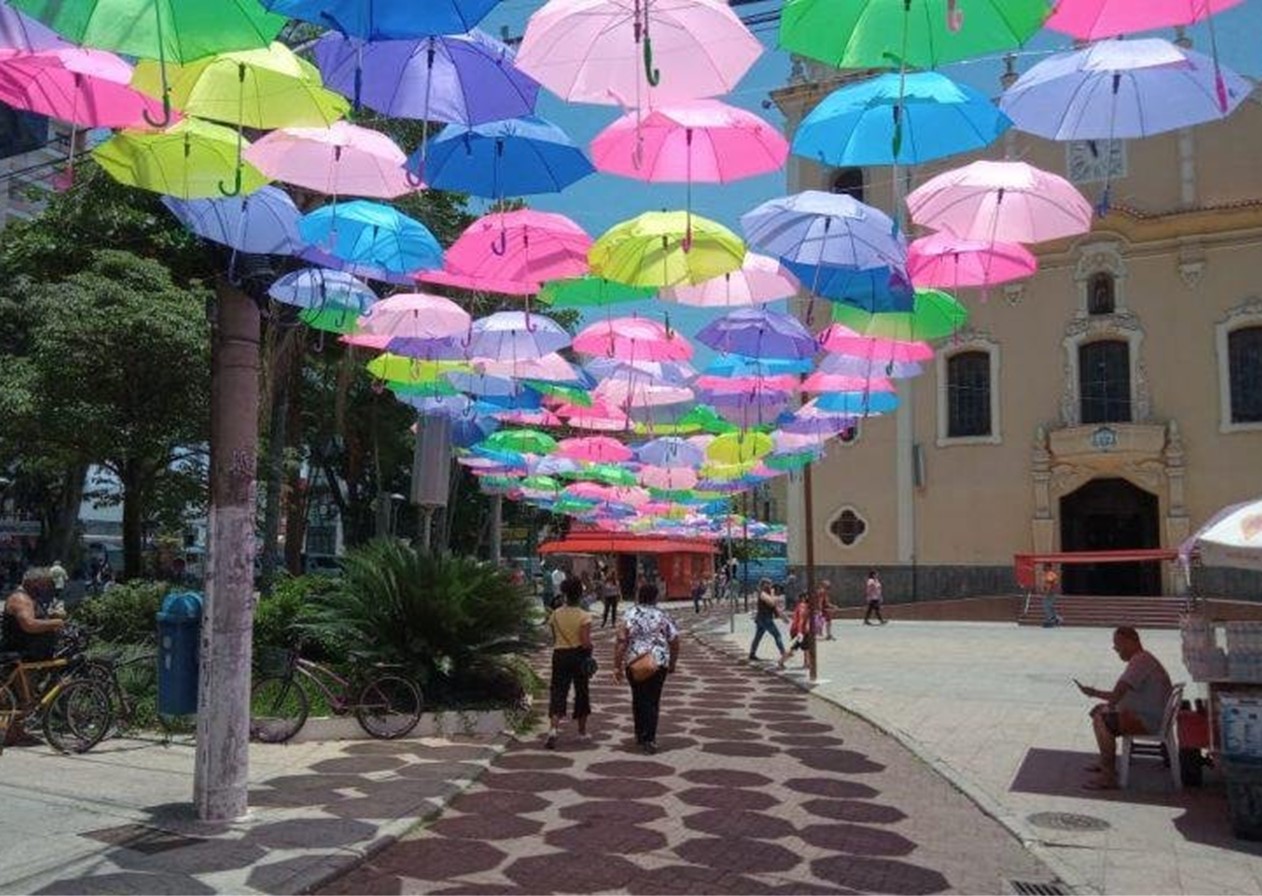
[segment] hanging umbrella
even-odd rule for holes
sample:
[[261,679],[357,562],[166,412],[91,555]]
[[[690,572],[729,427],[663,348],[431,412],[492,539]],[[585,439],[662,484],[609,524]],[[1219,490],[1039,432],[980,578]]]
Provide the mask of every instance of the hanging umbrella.
[[490,12],[500,0],[426,0],[422,4],[411,0],[262,0],[264,6],[275,12],[324,27],[331,27],[347,35],[369,40],[404,39],[434,34],[450,34],[468,31]]
[[905,260],[905,244],[893,221],[882,212],[847,195],[805,190],[796,194],[767,201],[741,217],[741,224],[751,247],[792,263],[863,269],[901,267]]
[[908,248],[908,272],[915,286],[945,288],[986,287],[1030,277],[1038,270],[1037,258],[1018,243],[990,243],[957,239],[947,234],[936,233],[914,241]]
[[184,200],[164,195],[161,201],[188,229],[199,236],[243,252],[258,254],[293,255],[305,245],[297,230],[298,210],[287,193],[274,187],[266,186],[245,197],[192,199]]
[[630,427],[630,419],[619,410],[605,406],[594,401],[590,407],[564,405],[555,409],[555,413],[565,419],[570,428],[595,431],[621,431]]
[[385,353],[374,358],[366,364],[368,371],[378,379],[392,383],[403,383],[415,385],[440,382],[446,373],[468,369],[467,365],[456,362],[436,361],[423,361]]
[[564,328],[548,317],[505,310],[474,321],[470,331],[469,350],[470,356],[503,360],[516,359],[522,360],[538,358],[560,350],[570,345],[570,337]]
[[819,337],[820,346],[824,351],[849,355],[877,362],[919,362],[933,359],[933,348],[924,342],[906,341],[865,335],[839,323],[834,323],[824,330]]
[[704,449],[684,439],[676,437],[660,437],[642,445],[635,451],[640,462],[663,468],[682,467],[698,467],[704,460]]
[[539,386],[551,384],[577,384],[584,378],[560,354],[553,352],[536,358],[520,359],[510,358],[498,359],[471,357],[475,371],[495,375],[509,376],[523,381],[523,385],[540,392]]
[[906,67],[925,69],[1020,46],[1038,31],[1048,13],[1046,0],[786,0],[780,16],[779,47],[845,69]]
[[559,192],[595,171],[585,155],[558,126],[534,115],[466,127],[455,125],[447,127],[441,135],[429,142],[424,154],[419,148],[407,161],[408,170],[416,177],[423,177],[433,187],[492,199]]
[[705,374],[700,376],[694,381],[693,386],[708,398],[716,394],[733,394],[741,392],[762,391],[769,392],[792,393],[799,388],[799,377],[792,374],[783,374],[760,376],[721,376]]
[[262,137],[244,153],[246,159],[270,177],[330,196],[359,196],[379,198],[394,198],[416,190],[421,185],[409,177],[403,167],[407,156],[386,134],[346,122],[335,122],[331,126],[281,128]]
[[308,243],[317,245],[336,257],[349,261],[379,266],[390,272],[405,273],[442,266],[442,250],[436,239],[424,225],[385,205],[357,200],[348,203],[325,206],[303,216],[299,222],[299,232]]
[[623,302],[638,301],[651,298],[657,293],[652,287],[634,287],[608,280],[588,274],[579,277],[551,280],[543,284],[538,293],[538,300],[555,308],[601,307]]
[[894,362],[845,354],[825,354],[817,368],[820,374],[869,378],[880,376],[894,378],[907,378],[916,376],[924,371],[920,363],[912,361],[902,362]]
[[[40,20],[66,39],[81,45],[110,50],[129,56],[158,60],[160,75],[168,62],[183,64],[218,53],[267,47],[285,24],[285,17],[265,12],[255,0],[221,0],[211,3],[182,0],[10,0],[13,6]],[[171,98],[164,73],[160,89],[164,110],[163,119],[146,119],[154,127],[165,127],[171,123]]]
[[718,435],[705,450],[707,458],[721,464],[743,464],[752,462],[771,452],[774,446],[773,440],[769,435],[753,432],[742,432]]
[[[593,325],[586,328],[594,333],[600,332],[598,344],[614,349],[615,353],[591,358],[583,367],[594,379],[635,378],[645,378],[660,383],[674,385],[687,385],[696,375],[696,370],[684,360],[648,360],[641,357],[624,357],[617,354],[619,348],[635,347],[624,341],[620,344],[608,342],[604,334]],[[646,338],[644,334],[632,331],[638,318],[615,319],[613,326],[623,326],[632,340],[639,341]],[[678,334],[667,329],[668,338],[676,338]]]
[[384,340],[385,351],[407,357],[428,360],[470,361],[465,336],[455,336],[436,338],[409,336],[396,336],[384,337],[360,332],[353,339],[353,344],[367,344],[371,339],[374,345]]
[[544,396],[557,402],[576,406],[589,407],[594,403],[587,387],[552,381],[541,381],[527,378],[522,381],[528,387]]
[[347,273],[318,268],[306,268],[283,275],[269,287],[268,294],[275,300],[307,309],[352,309],[358,317],[377,301],[376,294],[365,284]]
[[627,3],[622,0],[553,0],[534,13],[528,22],[515,64],[564,100],[641,108],[666,102],[729,94],[763,50],[760,42],[753,36],[724,0],[674,0],[670,2]]
[[641,468],[637,475],[640,484],[651,489],[657,489],[672,492],[678,492],[691,489],[698,483],[698,476],[695,470],[676,466],[668,468],[651,466]]
[[653,381],[647,378],[608,379],[597,385],[592,393],[594,400],[629,413],[635,410],[652,409],[673,405],[690,404],[694,399],[694,394],[690,387]]
[[986,95],[936,72],[917,72],[904,75],[886,74],[836,89],[811,110],[795,131],[792,146],[793,153],[832,166],[911,165],[986,147],[1011,126],[1007,116],[1000,112]]
[[386,335],[392,338],[435,339],[465,336],[472,322],[468,313],[449,299],[443,297],[418,293],[414,294],[396,294],[373,304],[360,320],[360,327],[365,334]]
[[665,360],[687,360],[692,356],[693,348],[682,335],[653,320],[636,317],[626,317],[596,322],[583,329],[573,340],[573,350],[582,353],[626,360],[656,361]]
[[772,423],[788,408],[790,397],[787,393],[755,389],[743,391],[718,393],[707,391],[703,396],[722,418],[736,425],[742,432],[762,427]]
[[801,385],[801,391],[809,393],[840,392],[895,392],[895,386],[888,377],[862,377],[831,374],[816,372],[804,380]]
[[1048,29],[1065,33],[1082,40],[1096,40],[1136,32],[1193,24],[1225,10],[1240,5],[1244,0],[1146,0],[1139,4],[1125,0],[1058,0],[1045,24]]
[[1200,124],[1227,116],[1252,92],[1252,85],[1234,72],[1220,68],[1212,59],[1159,38],[1127,40],[1102,40],[1075,52],[1053,55],[1034,65],[1004,92],[999,104],[1020,130],[1055,140],[1105,140],[1139,138]]
[[71,45],[42,23],[23,14],[12,8],[4,2],[0,2],[0,49],[29,53],[69,48]]
[[473,222],[446,251],[444,271],[422,275],[423,280],[475,288],[479,282],[519,287],[520,294],[533,294],[541,288],[543,281],[580,275],[587,270],[587,254],[593,241],[582,228],[564,215],[524,209],[492,213]]
[[663,290],[660,297],[664,301],[673,301],[679,304],[706,307],[728,307],[759,304],[796,296],[800,287],[798,281],[774,258],[754,253],[747,253],[740,268],[695,285],[683,284]]
[[376,265],[353,262],[333,256],[319,247],[308,245],[297,255],[300,259],[320,267],[348,274],[360,278],[410,287],[415,285],[415,278],[412,274],[388,271]]
[[[901,267],[882,267],[863,269],[853,267],[805,263],[782,259],[782,266],[796,277],[812,298],[818,296],[834,302],[845,303],[869,312],[907,310],[912,306],[913,287],[906,271]],[[811,313],[808,308],[808,324]]]
[[941,291],[925,289],[916,291],[914,307],[908,312],[890,312],[871,314],[843,305],[833,306],[833,319],[865,335],[908,341],[919,341],[940,339],[957,333],[967,325],[969,313],[953,296]]
[[823,394],[802,407],[816,409],[827,414],[836,415],[872,416],[888,413],[895,410],[899,403],[899,398],[895,393],[862,391],[860,392],[839,392]]
[[433,35],[410,40],[376,40],[368,42],[332,31],[326,32],[314,46],[314,57],[328,87],[353,100],[358,93],[361,103],[387,117],[473,125],[533,114],[540,85],[513,66],[514,53],[508,46],[476,28],[467,33]]
[[0,101],[12,107],[65,121],[77,127],[145,128],[146,115],[152,117],[161,113],[161,104],[128,86],[125,74],[121,83],[117,74],[130,72],[130,67],[118,57],[102,51],[66,47],[35,52],[0,49]]
[[680,212],[648,212],[611,228],[596,241],[588,255],[593,274],[630,285],[648,287],[663,287],[708,280],[739,268],[745,256],[745,245],[736,235],[722,225],[699,216],[690,216]]
[[319,331],[345,335],[349,336],[355,332],[360,311],[354,308],[345,308],[329,307],[324,309],[312,308],[303,309],[299,312],[298,319],[311,328]]
[[706,366],[704,374],[710,376],[733,377],[756,377],[760,378],[808,373],[814,368],[811,359],[749,358],[731,354],[717,357]]
[[546,433],[532,429],[506,429],[497,432],[487,438],[484,443],[486,447],[497,450],[511,451],[524,454],[550,454],[558,449],[558,441]]
[[737,309],[709,323],[696,334],[696,339],[706,345],[719,351],[755,358],[782,358],[797,359],[813,357],[818,349],[815,338],[797,318],[758,307]]
[[1030,244],[1087,233],[1091,228],[1093,210],[1089,202],[1065,179],[1022,162],[981,160],[933,177],[907,196],[907,205],[914,222],[931,229],[945,231],[958,238],[991,243],[998,241]]
[[[105,171],[121,183],[184,199],[221,197],[220,184],[233,180],[237,172],[237,134],[230,129],[193,118],[187,118],[163,131],[122,130],[95,148],[91,154]],[[251,193],[267,183],[266,177],[251,165],[240,167],[242,193]]]
[[567,457],[573,460],[601,464],[618,463],[629,460],[634,456],[632,450],[618,440],[605,436],[562,439],[556,446],[556,455],[562,457]]

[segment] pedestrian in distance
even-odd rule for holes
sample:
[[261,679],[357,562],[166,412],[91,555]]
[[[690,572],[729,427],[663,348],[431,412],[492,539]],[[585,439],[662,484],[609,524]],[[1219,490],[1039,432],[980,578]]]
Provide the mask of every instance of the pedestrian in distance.
[[657,606],[658,590],[655,585],[645,584],[639,588],[635,605],[626,611],[618,627],[613,656],[613,675],[616,682],[630,681],[635,737],[640,750],[649,755],[657,752],[656,738],[662,692],[667,675],[676,671],[680,645],[678,627],[671,617]]
[[887,620],[882,616],[883,587],[876,569],[870,569],[868,574],[865,586],[866,610],[863,622],[864,625],[872,625],[871,618],[874,614],[881,625],[887,624]]
[[1045,568],[1039,584],[1042,592],[1043,627],[1047,628],[1061,625],[1063,621],[1057,610],[1056,602],[1060,584],[1060,578],[1054,566],[1049,564]]
[[601,629],[608,624],[617,625],[617,614],[621,588],[615,567],[611,566],[606,571],[601,584],[601,598],[603,606]]
[[785,649],[780,632],[776,624],[776,619],[783,619],[784,615],[781,610],[770,579],[764,578],[760,580],[755,613],[755,631],[749,652],[749,658],[752,662],[757,659],[757,651],[764,634],[770,634],[780,654],[778,662],[779,668],[783,669],[789,654]]
[[829,581],[821,581],[816,589],[815,598],[815,607],[817,626],[816,635],[822,634],[825,640],[834,640],[831,628],[832,622],[831,612],[830,585]]
[[581,740],[587,740],[587,722],[591,712],[589,689],[589,665],[592,659],[591,616],[581,605],[583,593],[580,580],[571,578],[562,583],[561,589],[563,604],[552,612],[549,623],[553,638],[549,708],[550,726],[544,745],[549,749],[555,748],[561,723],[566,716],[569,691],[572,685],[575,693],[573,717]]

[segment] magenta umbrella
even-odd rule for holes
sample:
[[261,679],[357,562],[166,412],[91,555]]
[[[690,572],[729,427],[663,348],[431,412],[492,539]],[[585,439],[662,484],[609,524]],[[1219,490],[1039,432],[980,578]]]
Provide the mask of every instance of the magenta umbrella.
[[746,254],[741,268],[694,285],[683,284],[665,289],[660,293],[660,299],[686,305],[709,307],[728,307],[758,304],[793,297],[801,287],[796,278],[773,257],[750,252]]
[[597,463],[619,463],[629,460],[633,457],[633,451],[618,440],[605,436],[594,436],[563,439],[557,445],[554,455],[578,461]]
[[384,133],[340,121],[326,128],[318,127],[280,128],[265,135],[244,151],[244,158],[268,177],[331,196],[354,196],[380,198],[394,198],[419,189],[424,186],[404,170],[407,155]]
[[98,50],[67,48],[30,53],[0,49],[0,101],[15,108],[33,112],[67,122],[77,127],[145,128],[144,115],[159,116],[163,105],[127,85],[132,67],[113,54]]
[[398,294],[376,302],[359,320],[362,335],[386,335],[396,338],[425,339],[440,339],[468,334],[472,321],[469,314],[448,298],[418,293],[414,294]]
[[1193,24],[1225,10],[1240,5],[1242,0],[1110,0],[1059,0],[1044,27],[1085,40],[1111,38],[1130,33]]
[[893,392],[897,389],[887,377],[864,377],[830,374],[817,371],[806,378],[801,387],[803,392],[815,393],[826,392]]
[[928,343],[916,341],[903,341],[863,335],[841,324],[834,323],[821,333],[819,339],[821,347],[828,352],[849,355],[874,361],[893,362],[899,363],[927,361],[933,358],[933,349]]
[[560,405],[553,410],[560,417],[564,419],[571,428],[592,431],[621,431],[630,427],[630,420],[625,414],[600,402],[593,402],[592,406],[588,407],[566,404]]
[[602,321],[589,325],[576,336],[573,342],[573,349],[581,353],[633,361],[685,361],[692,357],[693,349],[690,343],[678,333],[653,320],[637,317],[624,317]]
[[938,287],[950,289],[965,287],[987,287],[1032,276],[1038,269],[1037,258],[1020,244],[1012,243],[960,240],[946,233],[936,233],[910,243],[906,268],[915,287]]

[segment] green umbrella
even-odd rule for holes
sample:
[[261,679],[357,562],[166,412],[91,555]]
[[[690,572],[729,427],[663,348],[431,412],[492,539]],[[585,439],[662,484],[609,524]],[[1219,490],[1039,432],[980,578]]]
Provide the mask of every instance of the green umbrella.
[[[163,72],[167,61],[185,63],[221,52],[267,47],[287,21],[284,16],[266,12],[257,0],[13,0],[12,5],[46,24],[68,40],[89,47],[110,50],[130,56],[157,59]],[[153,127],[164,127],[170,123],[171,101],[164,75],[161,80],[165,117],[163,121],[148,121]]]
[[552,436],[537,430],[525,428],[496,431],[485,440],[486,447],[496,450],[535,454],[549,454],[557,447],[557,442]]
[[934,68],[947,63],[1020,46],[1038,31],[1050,10],[1047,0],[787,0],[780,14],[779,47],[845,69],[882,68]]
[[560,398],[570,404],[585,407],[590,407],[594,404],[590,392],[576,386],[527,379],[523,381],[524,385],[542,394]]
[[355,331],[359,312],[355,310],[332,308],[317,309],[313,308],[302,310],[299,315],[299,319],[314,329],[322,331],[343,334],[348,334]]
[[578,515],[588,512],[595,507],[598,502],[577,498],[570,496],[565,496],[555,501],[551,506],[551,510],[557,513],[573,514]]
[[592,464],[563,474],[567,478],[578,480],[593,481],[608,485],[623,486],[630,486],[638,484],[636,476],[625,468],[612,464]]
[[591,275],[575,278],[550,281],[544,284],[538,296],[539,301],[557,308],[596,307],[652,298],[657,292],[651,288],[626,285]]
[[253,166],[244,163],[238,170],[237,155],[238,135],[230,129],[194,118],[186,118],[163,131],[122,130],[92,151],[94,158],[110,176],[122,183],[183,199],[220,197],[220,183],[232,179],[239,170],[242,192],[248,194],[267,183],[267,178]]
[[835,303],[833,307],[833,320],[865,335],[907,341],[929,341],[947,337],[959,332],[967,323],[970,314],[953,296],[938,290],[916,290],[912,312],[881,312],[873,314],[842,303]]
[[462,394],[444,378],[429,382],[407,383],[393,382],[389,383],[390,390],[397,396],[401,398],[432,398],[452,396]]
[[557,480],[552,477],[544,475],[533,475],[527,477],[522,480],[521,484],[523,488],[539,491],[558,491],[562,488],[562,484]]
[[812,451],[805,451],[796,453],[781,455],[769,455],[761,461],[769,468],[780,471],[791,471],[805,468],[819,458],[819,454]]

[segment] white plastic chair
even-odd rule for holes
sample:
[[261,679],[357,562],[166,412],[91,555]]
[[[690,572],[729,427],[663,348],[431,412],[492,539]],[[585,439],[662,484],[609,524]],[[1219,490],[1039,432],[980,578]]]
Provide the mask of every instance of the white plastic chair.
[[1173,786],[1177,790],[1182,788],[1181,770],[1176,719],[1182,700],[1184,683],[1173,684],[1163,715],[1161,726],[1155,734],[1124,735],[1118,757],[1118,781],[1121,788],[1127,788],[1132,755],[1162,758],[1163,746],[1170,769]]

